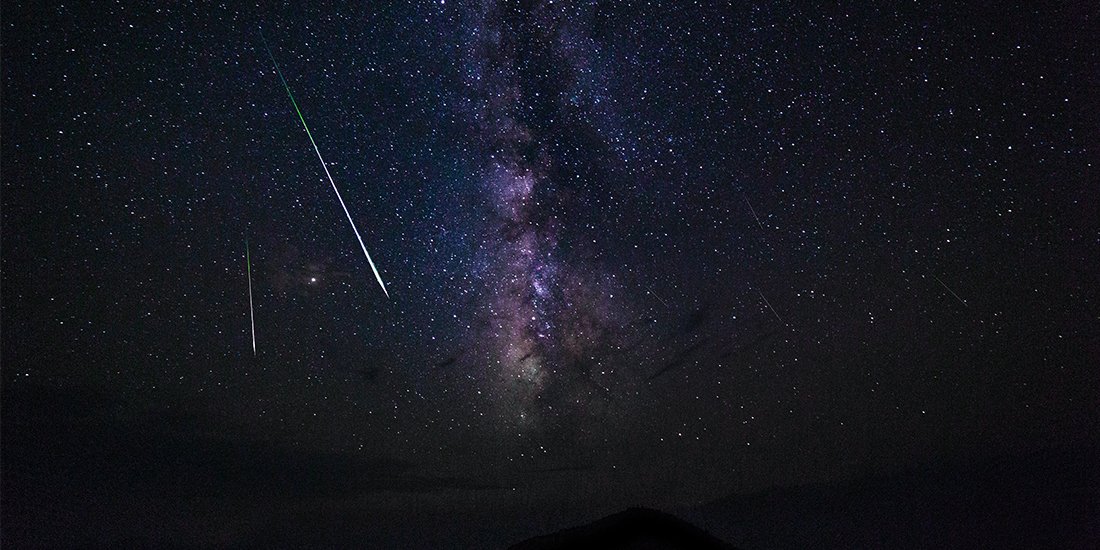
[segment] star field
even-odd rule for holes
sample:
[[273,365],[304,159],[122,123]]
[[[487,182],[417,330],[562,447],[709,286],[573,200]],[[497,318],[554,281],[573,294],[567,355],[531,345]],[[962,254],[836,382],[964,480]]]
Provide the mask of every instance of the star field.
[[[435,512],[588,518],[630,505],[685,506],[774,486],[830,481],[919,465],[1096,441],[1100,382],[1096,267],[1100,266],[1098,150],[1096,11],[1088,6],[837,5],[453,0],[326,7],[6,4],[2,30],[2,339],[6,538],[44,537],[45,544],[117,543],[123,535],[107,517],[161,524],[139,540],[181,540],[188,545],[242,545],[275,524],[314,518],[323,525],[379,521],[379,541],[416,530],[410,517]],[[389,292],[383,296],[263,47],[262,30]],[[251,349],[245,240],[250,246],[257,354]],[[60,470],[88,478],[69,492],[58,489]],[[522,538],[543,527],[533,519],[514,529]],[[472,536],[458,547],[507,544]]]

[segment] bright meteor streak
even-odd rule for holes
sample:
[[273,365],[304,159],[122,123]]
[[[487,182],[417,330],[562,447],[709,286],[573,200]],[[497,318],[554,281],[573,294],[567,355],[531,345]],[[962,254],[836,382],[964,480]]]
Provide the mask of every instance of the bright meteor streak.
[[255,356],[257,352],[256,345],[253,300],[251,278],[251,269],[249,248],[247,238],[246,240],[246,261],[248,281],[250,315],[252,342],[252,346]]
[[369,253],[348,209],[334,181],[305,120],[277,63],[270,49],[264,39],[264,46],[270,58],[300,120],[330,182],[365,255],[377,281],[388,299],[388,292],[380,275]]

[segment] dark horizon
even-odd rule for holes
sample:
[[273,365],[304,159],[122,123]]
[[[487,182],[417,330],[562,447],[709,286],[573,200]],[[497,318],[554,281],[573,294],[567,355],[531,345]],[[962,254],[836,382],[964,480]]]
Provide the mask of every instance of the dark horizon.
[[[438,0],[321,7],[36,6],[4,0],[0,36],[0,452],[2,540],[6,544],[244,546],[288,540],[407,547],[500,547],[639,507],[665,511],[738,547],[828,545],[826,522],[875,530],[853,516],[820,515],[808,502],[827,501],[858,515],[879,505],[860,488],[879,479],[890,495],[915,477],[935,488],[909,520],[959,517],[945,475],[988,497],[984,527],[950,526],[948,546],[1034,508],[1086,512],[1097,480],[1081,471],[1100,447],[1100,179],[1100,57],[1093,37],[1100,12],[1085,3],[980,5],[767,4]],[[1075,534],[1061,543],[1095,542],[1096,530],[1083,520],[1058,526]],[[1065,466],[1036,488],[1027,457]],[[885,506],[883,534],[903,522],[906,511]],[[1015,464],[983,479],[979,464]],[[997,511],[997,490],[1022,495]],[[751,500],[723,525],[735,496]],[[802,539],[771,527],[784,520]]]

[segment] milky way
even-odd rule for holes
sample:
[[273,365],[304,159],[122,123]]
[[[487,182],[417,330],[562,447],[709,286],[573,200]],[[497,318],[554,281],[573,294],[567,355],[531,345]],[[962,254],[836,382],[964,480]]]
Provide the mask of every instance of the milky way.
[[[474,13],[473,38],[468,54],[472,70],[466,80],[478,104],[470,120],[478,133],[483,165],[482,188],[492,208],[492,223],[482,246],[480,261],[486,263],[487,301],[482,313],[486,330],[477,337],[485,341],[486,360],[499,372],[496,380],[508,418],[523,428],[580,409],[593,398],[608,397],[589,364],[596,349],[610,345],[609,332],[616,313],[614,278],[583,258],[583,246],[566,247],[562,240],[570,221],[570,210],[578,206],[568,183],[561,180],[553,135],[576,130],[570,118],[591,108],[578,100],[591,78],[585,56],[593,53],[582,33],[585,13],[549,1],[524,10],[508,2],[498,4],[487,3]],[[548,87],[544,81],[550,74],[561,80]]]

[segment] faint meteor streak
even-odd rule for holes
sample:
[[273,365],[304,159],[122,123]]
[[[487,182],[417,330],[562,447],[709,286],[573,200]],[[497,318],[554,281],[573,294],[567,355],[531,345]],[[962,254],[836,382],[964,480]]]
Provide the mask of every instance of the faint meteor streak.
[[765,229],[762,223],[755,210],[744,193],[742,193],[744,201],[745,201],[758,225],[763,232]]
[[646,286],[646,290],[658,300],[667,308],[671,308],[671,307],[668,302],[667,302],[654,292],[651,288],[647,287]]
[[249,302],[252,344],[252,348],[255,356],[257,352],[255,330],[253,300],[251,277],[250,253],[247,238],[246,241],[246,268],[248,279]]
[[962,299],[937,276],[933,273],[933,278],[935,278],[938,283],[942,286],[957,300],[965,307],[969,308],[968,304]]
[[787,326],[785,322],[778,314],[767,299],[759,289],[757,289],[758,294],[767,306],[780,322],[785,326]]
[[266,42],[261,36],[266,50],[270,58],[300,120],[330,182],[365,255],[377,281],[380,285],[385,295],[389,299],[389,294],[357,228],[350,213],[331,175],[307,124],[275,59]]

